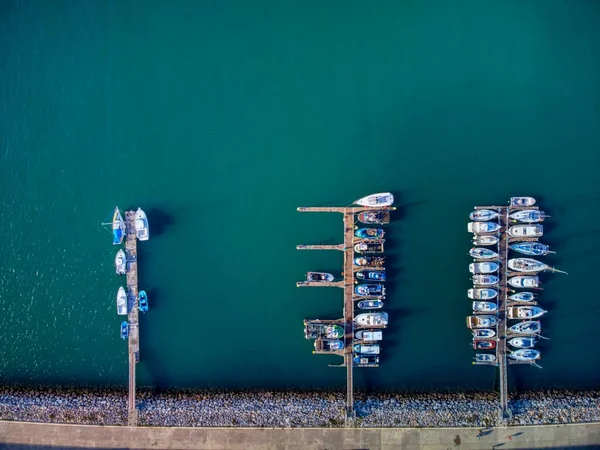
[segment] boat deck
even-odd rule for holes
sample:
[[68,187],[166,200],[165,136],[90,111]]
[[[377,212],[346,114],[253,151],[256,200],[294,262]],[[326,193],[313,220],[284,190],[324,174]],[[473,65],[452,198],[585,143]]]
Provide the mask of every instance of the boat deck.
[[125,211],[126,225],[126,246],[127,270],[128,321],[129,325],[128,351],[129,371],[128,402],[128,426],[137,426],[136,389],[136,365],[139,360],[139,320],[138,297],[138,278],[137,255],[137,241],[135,229],[135,211]]

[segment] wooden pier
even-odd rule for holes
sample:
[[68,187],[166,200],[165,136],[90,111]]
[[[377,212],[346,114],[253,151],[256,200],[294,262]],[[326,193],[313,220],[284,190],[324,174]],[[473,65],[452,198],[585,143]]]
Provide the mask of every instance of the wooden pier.
[[359,239],[354,237],[355,221],[355,216],[363,211],[382,210],[392,211],[395,207],[380,207],[376,208],[356,207],[300,207],[296,209],[301,212],[333,212],[342,214],[344,229],[344,243],[337,245],[300,245],[296,248],[302,250],[308,249],[315,250],[338,250],[344,252],[343,271],[343,281],[327,283],[321,282],[314,283],[308,282],[299,282],[296,286],[334,286],[344,288],[343,324],[339,324],[344,327],[344,349],[338,352],[326,352],[330,354],[338,354],[344,358],[344,363],[340,366],[346,368],[347,380],[346,427],[353,427],[355,418],[353,381],[353,352],[352,345],[354,338],[354,274],[355,270],[353,266],[354,250],[353,246]]
[[125,211],[126,227],[127,286],[127,300],[129,331],[128,346],[129,375],[128,398],[128,426],[137,426],[136,389],[136,365],[139,360],[139,320],[138,297],[137,242],[135,227],[135,211]]

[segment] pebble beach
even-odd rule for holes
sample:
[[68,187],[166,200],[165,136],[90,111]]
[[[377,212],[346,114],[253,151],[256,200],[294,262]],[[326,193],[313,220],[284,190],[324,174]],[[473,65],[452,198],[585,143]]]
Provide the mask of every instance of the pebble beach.
[[[345,393],[335,391],[170,391],[162,392],[140,389],[138,393],[139,426],[194,427],[342,427],[344,423]],[[355,406],[357,413],[356,427],[435,427],[498,426],[498,399],[495,393],[356,393]],[[126,391],[116,389],[45,388],[4,387],[0,389],[0,420],[100,425],[127,425]],[[513,412],[512,425],[563,424],[600,421],[600,391],[579,392],[564,390],[549,390],[522,393],[512,398],[509,404]]]

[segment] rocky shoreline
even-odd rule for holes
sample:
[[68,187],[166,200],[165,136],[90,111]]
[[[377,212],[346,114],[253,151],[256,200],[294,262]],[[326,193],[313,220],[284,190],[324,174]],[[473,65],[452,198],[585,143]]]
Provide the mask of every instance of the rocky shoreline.
[[[344,425],[345,393],[338,391],[265,391],[178,390],[160,392],[141,388],[138,393],[139,426],[232,427],[340,427]],[[355,394],[356,427],[427,427],[498,426],[498,399],[496,393],[359,393]],[[104,388],[37,388],[0,386],[0,420],[107,425],[125,425],[127,421],[126,392],[118,389]],[[510,424],[523,425],[578,423],[600,421],[600,391],[547,390],[522,393],[512,398],[509,405],[514,414]]]

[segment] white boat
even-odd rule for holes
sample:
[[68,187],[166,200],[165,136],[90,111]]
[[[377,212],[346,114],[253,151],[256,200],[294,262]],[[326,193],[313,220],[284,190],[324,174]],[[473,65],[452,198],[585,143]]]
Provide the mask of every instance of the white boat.
[[353,349],[356,354],[371,355],[378,355],[380,352],[380,348],[379,344],[359,344],[361,343],[353,345]]
[[470,249],[469,254],[472,257],[478,259],[493,259],[498,258],[499,254],[489,249],[480,247],[475,247]]
[[510,319],[532,319],[537,318],[548,312],[537,306],[518,306],[516,307],[511,307],[507,308],[507,317]]
[[117,307],[117,311],[118,315],[127,315],[127,295],[125,289],[121,286],[118,291],[116,299]]
[[491,354],[477,353],[474,358],[476,363],[477,362],[495,362],[496,360],[496,356],[492,354]]
[[516,288],[536,288],[540,286],[539,277],[535,276],[517,276],[509,279],[507,283]]
[[475,300],[490,300],[496,298],[498,294],[497,290],[487,288],[481,289],[476,288],[472,288],[468,290],[468,298]]
[[374,330],[360,330],[355,333],[355,337],[360,340],[365,341],[381,341],[382,339],[382,331]]
[[510,249],[523,254],[530,256],[542,256],[546,255],[550,253],[556,253],[549,250],[549,246],[538,242],[520,242],[510,245]]
[[509,236],[517,238],[535,238],[539,237],[543,235],[543,226],[538,224],[532,225],[515,225],[509,228],[507,232]]
[[495,222],[468,222],[468,232],[479,234],[492,233],[497,231],[501,228],[499,224]]
[[497,311],[498,307],[496,303],[483,301],[474,301],[472,305],[473,311],[475,313],[494,313]]
[[511,197],[510,201],[510,205],[514,207],[524,207],[533,206],[536,202],[535,198],[531,197]]
[[507,264],[509,268],[513,270],[518,272],[529,273],[535,273],[546,270],[554,272],[566,273],[534,259],[528,258],[515,258],[513,259],[509,259]]
[[528,292],[518,292],[520,293],[513,294],[508,297],[509,300],[516,302],[531,302],[535,300],[536,296],[534,293]]
[[541,358],[541,354],[538,350],[530,349],[522,349],[511,352],[508,356],[511,358],[520,361],[532,361],[537,360]]
[[535,338],[533,337],[517,337],[508,340],[507,343],[513,347],[518,348],[533,348],[536,342],[537,342]]
[[514,220],[525,223],[535,223],[544,221],[547,216],[544,211],[534,210],[521,210],[510,214],[509,217]]
[[473,238],[473,244],[478,245],[495,245],[499,242],[499,238],[497,236],[489,235],[475,235]]
[[506,329],[516,334],[529,335],[539,334],[541,331],[541,321],[523,321],[515,324]]
[[117,253],[115,257],[115,261],[116,273],[120,275],[126,273],[126,255],[125,253],[121,248]]
[[365,327],[386,327],[388,323],[388,314],[384,312],[378,312],[376,313],[365,313],[359,314],[355,317],[355,321],[357,325]]
[[492,275],[474,275],[472,278],[474,285],[479,286],[493,286],[499,283],[499,278],[496,276]]
[[355,204],[368,207],[385,207],[390,206],[394,203],[394,198],[392,194],[388,192],[384,193],[378,193],[367,196],[360,199],[354,202]]
[[145,241],[149,239],[149,230],[148,221],[145,212],[140,208],[138,208],[135,214],[135,226],[136,234],[137,238],[141,241]]
[[472,331],[474,339],[475,338],[491,338],[495,337],[496,333],[493,329],[475,329]]
[[476,210],[469,214],[469,218],[474,221],[486,221],[494,219],[498,216],[498,212],[492,210],[482,209],[480,210]]
[[479,263],[471,263],[469,266],[469,271],[473,274],[488,274],[492,273],[497,272],[499,268],[499,264],[495,262],[481,262]]
[[498,322],[498,318],[493,315],[477,315],[473,316],[468,316],[466,319],[467,323],[467,327],[471,329],[476,328],[489,328],[495,326]]

